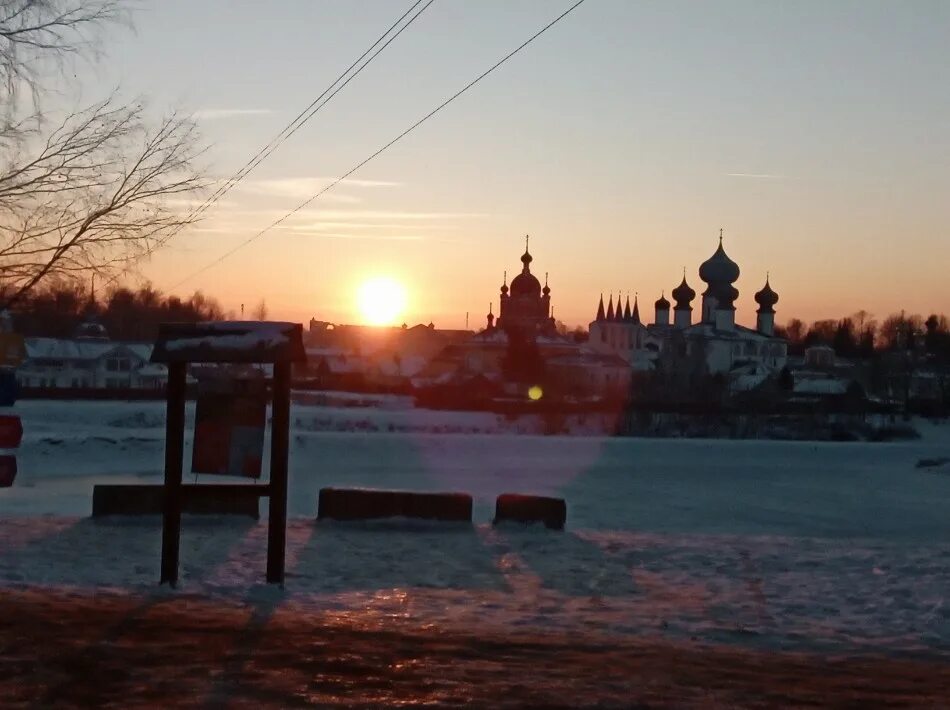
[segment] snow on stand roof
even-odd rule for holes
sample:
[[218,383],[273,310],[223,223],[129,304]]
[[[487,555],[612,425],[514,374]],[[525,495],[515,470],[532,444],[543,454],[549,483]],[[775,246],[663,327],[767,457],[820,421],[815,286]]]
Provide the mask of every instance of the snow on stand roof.
[[222,321],[216,322],[165,324],[161,326],[151,360],[157,363],[180,362],[210,363],[223,362],[265,363],[284,362],[306,362],[306,355],[303,345],[301,324],[285,322],[251,321]]

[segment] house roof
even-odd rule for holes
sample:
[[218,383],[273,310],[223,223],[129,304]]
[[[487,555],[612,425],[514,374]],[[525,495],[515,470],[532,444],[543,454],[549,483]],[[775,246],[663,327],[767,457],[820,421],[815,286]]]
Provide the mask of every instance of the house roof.
[[83,340],[37,337],[29,337],[24,339],[27,357],[32,360],[45,359],[90,361],[98,359],[118,350],[127,350],[140,359],[149,361],[153,347],[146,343],[131,343],[116,341],[105,341]]
[[626,369],[630,366],[625,360],[618,355],[611,353],[600,353],[585,349],[578,352],[555,356],[547,359],[546,364],[573,366],[592,367],[609,367]]
[[845,380],[837,378],[802,378],[796,377],[794,382],[793,393],[797,395],[837,395],[846,394],[849,382]]
[[765,335],[753,329],[737,324],[730,330],[719,329],[709,323],[698,323],[682,330],[686,337],[702,337],[710,339],[733,340],[748,340],[784,342],[782,338]]

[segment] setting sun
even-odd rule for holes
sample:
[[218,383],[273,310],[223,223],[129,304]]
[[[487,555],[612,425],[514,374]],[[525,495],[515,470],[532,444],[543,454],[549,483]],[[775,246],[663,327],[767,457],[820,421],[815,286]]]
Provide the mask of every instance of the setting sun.
[[358,306],[361,317],[369,325],[390,325],[403,315],[406,306],[407,298],[406,290],[403,285],[391,278],[385,277],[376,277],[363,282],[358,291]]

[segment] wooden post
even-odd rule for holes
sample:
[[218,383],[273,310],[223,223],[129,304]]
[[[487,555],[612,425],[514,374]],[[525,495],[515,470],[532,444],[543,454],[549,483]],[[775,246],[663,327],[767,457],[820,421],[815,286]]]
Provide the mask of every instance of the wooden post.
[[291,365],[288,361],[274,363],[271,446],[269,516],[267,563],[266,579],[268,583],[284,584],[287,505],[290,410],[290,383]]
[[165,465],[161,573],[160,584],[167,582],[173,587],[178,583],[181,518],[181,491],[184,444],[186,379],[186,363],[176,362],[168,364]]

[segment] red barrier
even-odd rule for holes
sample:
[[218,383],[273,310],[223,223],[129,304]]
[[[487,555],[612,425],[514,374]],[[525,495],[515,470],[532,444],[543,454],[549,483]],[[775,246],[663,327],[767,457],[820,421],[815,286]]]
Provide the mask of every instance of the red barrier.
[[20,445],[23,434],[23,429],[21,420],[18,415],[0,415],[0,448],[9,449],[16,448]]
[[11,487],[17,474],[17,463],[15,455],[2,455],[0,458],[0,487]]

